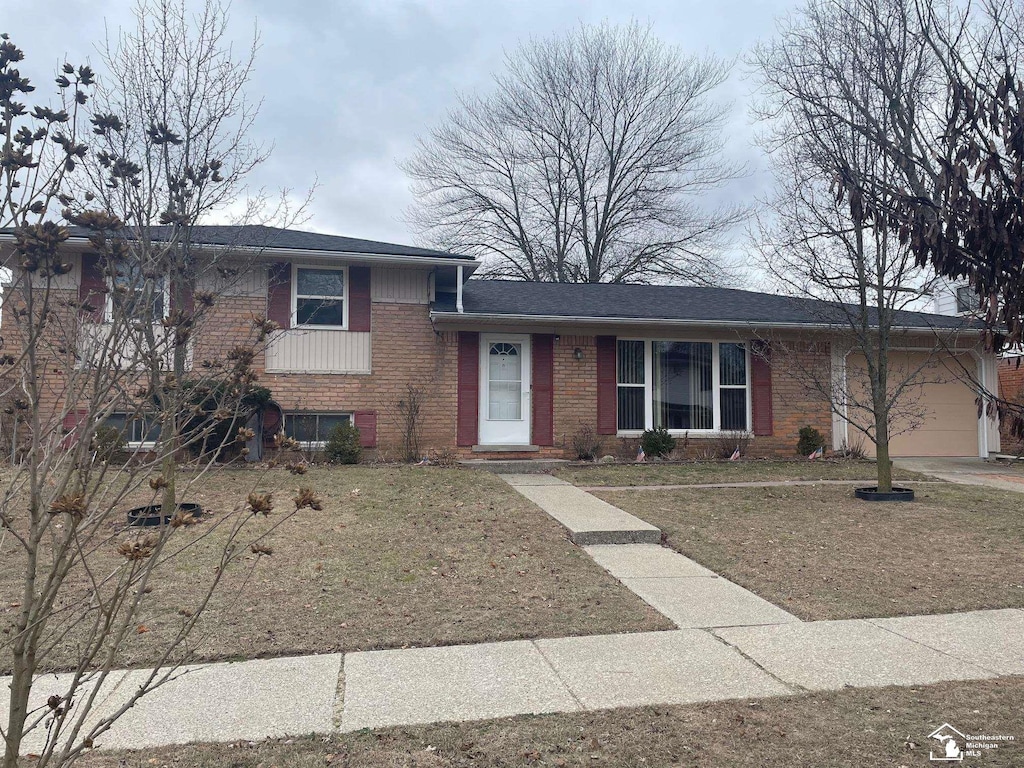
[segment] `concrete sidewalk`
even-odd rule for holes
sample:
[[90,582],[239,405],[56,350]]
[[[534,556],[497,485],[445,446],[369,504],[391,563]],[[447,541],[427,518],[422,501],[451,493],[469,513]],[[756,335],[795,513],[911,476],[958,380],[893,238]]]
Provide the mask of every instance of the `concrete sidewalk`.
[[[792,622],[770,625],[579,637],[400,650],[298,657],[196,666],[147,697],[96,742],[99,749],[143,748],[202,741],[250,740],[403,725],[645,705],[670,705],[740,698],[761,698],[852,686],[916,685],[1024,674],[1024,610],[1010,609],[959,614],[848,621]],[[99,709],[106,712],[123,701],[145,672],[140,670],[114,674]],[[47,675],[37,682],[36,704],[61,691],[62,675]],[[39,750],[39,735],[26,741],[25,752]],[[0,704],[0,723],[8,714]]]

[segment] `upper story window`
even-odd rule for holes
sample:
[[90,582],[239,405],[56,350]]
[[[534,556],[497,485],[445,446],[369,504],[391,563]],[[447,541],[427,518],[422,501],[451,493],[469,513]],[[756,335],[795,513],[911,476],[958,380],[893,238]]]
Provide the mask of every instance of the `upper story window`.
[[144,275],[140,262],[125,259],[116,262],[114,277],[109,280],[105,318],[108,322],[116,317],[156,323],[165,317],[168,304],[166,282],[162,276],[149,279]]
[[310,326],[343,329],[348,327],[348,303],[347,299],[348,279],[347,267],[315,267],[295,266],[292,312],[296,326]]
[[617,427],[626,432],[662,427],[672,431],[747,431],[750,427],[748,344],[732,342],[640,340],[620,339],[617,344]]
[[956,292],[956,309],[957,313],[970,313],[978,311],[979,305],[979,301],[977,296],[969,284],[957,287]]

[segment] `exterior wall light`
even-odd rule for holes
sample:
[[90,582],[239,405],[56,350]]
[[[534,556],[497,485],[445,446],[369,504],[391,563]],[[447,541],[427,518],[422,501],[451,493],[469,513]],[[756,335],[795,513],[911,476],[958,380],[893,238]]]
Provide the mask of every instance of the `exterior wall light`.
[[578,347],[576,347],[573,352],[573,356],[575,360],[580,361],[584,359],[584,353],[582,349]]

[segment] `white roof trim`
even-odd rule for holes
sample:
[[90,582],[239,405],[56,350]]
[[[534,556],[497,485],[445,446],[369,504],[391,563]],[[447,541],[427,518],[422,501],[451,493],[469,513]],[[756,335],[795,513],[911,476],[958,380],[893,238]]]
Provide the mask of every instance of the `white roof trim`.
[[[563,324],[612,325],[648,325],[652,324],[682,327],[810,329],[823,330],[845,330],[848,326],[843,323],[806,323],[792,322],[707,320],[668,318],[650,318],[522,315],[435,311],[430,311],[431,320],[453,320],[464,324],[474,320],[489,323],[517,323],[551,325]],[[983,329],[960,327],[924,326],[891,326],[894,331],[940,331],[952,333],[983,333]]]

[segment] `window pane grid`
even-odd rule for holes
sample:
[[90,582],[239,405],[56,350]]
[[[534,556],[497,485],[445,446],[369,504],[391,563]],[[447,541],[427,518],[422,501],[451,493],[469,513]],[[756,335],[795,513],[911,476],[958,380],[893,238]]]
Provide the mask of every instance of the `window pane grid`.
[[617,428],[621,431],[639,431],[651,427],[664,427],[672,431],[747,431],[749,427],[749,411],[747,343],[738,342],[663,341],[619,340],[616,347],[616,380]]
[[310,444],[324,443],[328,440],[330,433],[337,425],[349,423],[351,419],[350,414],[287,414],[285,418],[285,435],[301,443]]
[[296,267],[296,285],[295,316],[297,325],[312,325],[344,327],[345,271],[340,269],[324,269]]
[[646,389],[645,364],[645,342],[636,340],[618,340],[616,352],[617,388],[617,429],[631,431],[644,430],[646,421],[645,393]]

